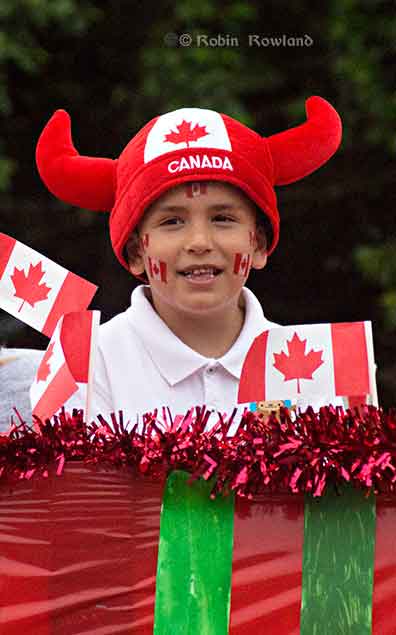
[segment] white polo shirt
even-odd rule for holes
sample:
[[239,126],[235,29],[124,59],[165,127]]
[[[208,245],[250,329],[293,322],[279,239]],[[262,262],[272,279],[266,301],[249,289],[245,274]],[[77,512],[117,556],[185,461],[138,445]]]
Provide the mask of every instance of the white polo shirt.
[[267,329],[279,326],[265,318],[259,301],[251,291],[244,287],[242,291],[245,302],[245,321],[238,338],[225,355],[218,359],[208,358],[195,351],[181,341],[168,327],[156,312],[146,295],[149,287],[142,284],[133,291],[129,308],[100,327],[99,344],[95,365],[94,383],[91,413],[93,418],[100,413],[107,418],[109,413],[123,409],[124,420],[134,424],[141,415],[156,408],[169,407],[172,415],[183,414],[191,407],[206,405],[211,410],[230,413],[237,401],[238,385],[244,359],[255,337]]

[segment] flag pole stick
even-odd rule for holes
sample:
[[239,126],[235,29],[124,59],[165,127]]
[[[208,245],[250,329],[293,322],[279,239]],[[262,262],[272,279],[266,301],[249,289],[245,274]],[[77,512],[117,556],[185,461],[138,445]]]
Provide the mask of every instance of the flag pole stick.
[[375,362],[373,341],[372,328],[372,323],[369,321],[365,321],[364,324],[366,337],[367,349],[368,360],[370,393],[372,400],[372,405],[378,407],[378,394],[377,389],[376,376],[377,366]]
[[93,380],[98,338],[98,334],[100,319],[100,311],[94,310],[92,313],[92,322],[90,346],[89,366],[87,387],[86,396],[85,419],[86,423],[89,423],[91,416],[92,398]]

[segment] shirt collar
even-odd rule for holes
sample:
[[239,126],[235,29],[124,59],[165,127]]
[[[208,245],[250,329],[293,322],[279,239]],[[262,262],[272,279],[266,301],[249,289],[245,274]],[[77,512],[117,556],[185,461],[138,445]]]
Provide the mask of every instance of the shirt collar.
[[[130,308],[126,312],[128,320],[142,342],[149,355],[161,374],[168,383],[173,386],[207,365],[214,360],[203,356],[186,345],[173,333],[156,312],[146,294],[149,287],[145,285],[140,285],[132,292]],[[215,360],[237,379],[239,379],[245,357],[255,337],[267,329],[277,326],[265,319],[260,303],[252,292],[244,287],[242,291],[245,302],[245,317],[244,324],[238,338],[226,354]]]

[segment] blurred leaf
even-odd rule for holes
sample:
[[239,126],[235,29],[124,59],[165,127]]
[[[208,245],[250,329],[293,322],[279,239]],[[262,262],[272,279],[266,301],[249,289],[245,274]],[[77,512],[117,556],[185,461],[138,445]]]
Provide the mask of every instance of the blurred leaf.
[[355,251],[355,256],[357,264],[360,269],[367,278],[381,289],[379,296],[379,300],[383,310],[384,322],[386,327],[390,330],[396,328],[396,241],[394,242],[389,242],[383,245],[374,247],[364,246],[358,247]]
[[9,188],[11,181],[12,176],[16,169],[16,162],[11,159],[0,158],[0,191],[5,191]]

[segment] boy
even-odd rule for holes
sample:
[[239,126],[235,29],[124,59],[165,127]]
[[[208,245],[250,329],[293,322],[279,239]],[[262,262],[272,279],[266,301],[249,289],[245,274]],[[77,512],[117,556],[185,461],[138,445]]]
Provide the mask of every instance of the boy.
[[309,174],[328,160],[340,144],[341,126],[338,114],[324,99],[313,97],[307,101],[307,123],[268,138],[263,138],[230,117],[209,110],[186,108],[162,115],[149,122],[129,143],[117,161],[80,157],[72,144],[69,116],[61,110],[55,113],[40,137],[37,149],[37,163],[42,178],[50,190],[61,199],[89,209],[110,210],[110,231],[113,248],[120,262],[135,276],[148,279],[149,285],[137,287],[132,294],[131,307],[102,326],[94,380],[93,414],[124,410],[125,418],[134,422],[137,415],[168,405],[173,414],[184,414],[189,407],[204,404],[210,409],[229,412],[236,402],[239,378],[245,356],[254,338],[264,330],[274,325],[265,318],[257,299],[244,285],[251,267],[261,270],[278,242],[279,222],[274,185],[290,183]]

